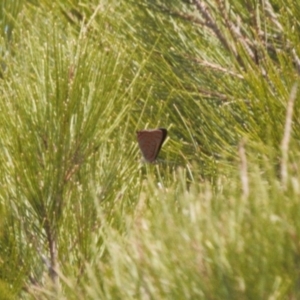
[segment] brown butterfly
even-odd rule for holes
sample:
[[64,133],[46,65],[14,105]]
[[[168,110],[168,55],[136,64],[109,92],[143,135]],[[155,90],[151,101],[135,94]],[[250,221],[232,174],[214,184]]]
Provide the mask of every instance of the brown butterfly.
[[156,159],[158,155],[162,145],[164,142],[167,136],[167,129],[163,128],[157,128],[159,129],[145,130],[137,131],[137,138],[139,146],[145,161],[148,162],[153,163]]

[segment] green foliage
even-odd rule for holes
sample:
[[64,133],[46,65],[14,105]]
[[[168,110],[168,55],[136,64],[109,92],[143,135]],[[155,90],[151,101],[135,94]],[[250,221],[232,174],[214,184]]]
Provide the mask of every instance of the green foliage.
[[295,298],[300,294],[295,283],[299,277],[296,244],[294,228],[299,227],[298,206],[286,205],[288,200],[298,197],[299,185],[291,188],[288,195],[283,194],[279,184],[275,183],[272,187],[276,197],[269,194],[261,195],[271,185],[258,175],[251,180],[252,192],[247,202],[241,198],[235,181],[230,182],[226,179],[220,183],[223,188],[222,193],[213,193],[209,185],[195,183],[188,187],[186,185],[186,177],[181,169],[172,185],[165,189],[158,189],[152,180],[144,186],[128,236],[124,237],[114,230],[109,229],[105,234],[111,269],[99,259],[95,264],[96,271],[91,274],[91,282],[103,282],[103,289],[90,297],[94,299],[106,298],[111,299],[151,298],[170,299],[263,299],[273,297],[281,299],[287,291],[293,291]]
[[[299,106],[297,85],[300,67],[299,50],[299,5],[297,1],[265,1],[263,5],[245,0],[217,1],[184,0],[160,1],[44,1],[5,1],[0,8],[1,37],[0,42],[1,75],[0,84],[0,175],[0,295],[6,299],[193,299],[299,299],[299,165]],[[140,164],[135,134],[136,129],[167,127],[170,134],[159,155],[164,160],[156,165]]]

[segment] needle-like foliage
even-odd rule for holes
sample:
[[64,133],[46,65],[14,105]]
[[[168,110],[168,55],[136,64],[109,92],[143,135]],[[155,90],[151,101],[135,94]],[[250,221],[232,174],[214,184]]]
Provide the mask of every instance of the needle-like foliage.
[[[298,1],[199,0],[89,1],[20,1],[3,1],[0,5],[0,250],[0,299],[298,299],[300,295],[299,283],[300,185],[299,166],[299,80],[300,64],[299,31],[300,7]],[[160,127],[168,128],[168,137],[161,150],[158,164],[141,164],[135,131]]]

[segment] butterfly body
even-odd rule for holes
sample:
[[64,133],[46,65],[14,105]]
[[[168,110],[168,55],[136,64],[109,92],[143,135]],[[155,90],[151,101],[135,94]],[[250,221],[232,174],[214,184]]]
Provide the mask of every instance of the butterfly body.
[[146,162],[148,162],[153,163],[156,159],[158,155],[162,145],[164,142],[167,136],[167,129],[163,128],[157,128],[159,129],[145,130],[137,131],[137,138],[140,149]]

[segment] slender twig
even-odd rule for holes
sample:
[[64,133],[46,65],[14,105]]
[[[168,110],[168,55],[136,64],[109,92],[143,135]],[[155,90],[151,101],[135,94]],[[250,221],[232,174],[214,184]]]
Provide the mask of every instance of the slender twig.
[[167,13],[169,15],[180,18],[181,19],[186,20],[195,24],[201,25],[205,25],[205,22],[194,16],[186,13],[184,13],[177,11],[170,10],[164,7],[161,7],[161,11],[164,13]]
[[227,95],[216,92],[210,90],[206,90],[202,88],[198,88],[198,92],[202,95],[205,95],[206,96],[218,98],[220,100],[227,100],[228,98],[228,96]]
[[46,218],[44,227],[45,229],[48,241],[49,250],[50,254],[50,266],[48,267],[49,271],[49,275],[56,289],[58,289],[59,285],[59,278],[57,274],[58,264],[57,260],[58,258],[57,249],[56,236],[54,228],[51,225],[48,219],[49,218]]
[[288,161],[288,155],[290,138],[292,125],[293,110],[295,99],[296,97],[298,84],[296,83],[295,83],[292,88],[288,102],[286,116],[284,132],[283,138],[281,144],[282,159],[281,164],[281,178],[283,187],[286,188],[288,177],[287,165]]
[[201,60],[197,58],[192,58],[192,60],[200,65],[207,67],[211,69],[219,71],[226,74],[230,75],[234,77],[236,77],[240,79],[244,79],[243,75],[236,73],[235,72],[221,66],[207,61]]
[[198,0],[194,0],[192,1],[204,19],[205,21],[205,25],[212,30],[226,49],[233,53],[235,57],[237,57],[237,53],[236,49],[232,48],[230,44],[228,42],[226,38],[222,33],[220,29],[216,23],[214,19],[210,13],[208,8],[206,4],[202,1]]
[[191,93],[195,92],[198,94],[196,95],[206,96],[210,98],[218,98],[220,100],[228,100],[228,96],[224,94],[210,90],[209,90],[202,88],[196,88],[191,86],[187,86],[186,88],[185,86],[185,91],[187,91]]
[[[231,34],[231,36],[243,46],[245,50],[254,62],[256,62],[256,56],[253,50],[252,50],[254,47],[253,42],[249,39],[242,35],[241,30],[241,28],[238,24],[237,26],[229,19],[227,11],[225,7],[225,3],[224,0],[216,0],[216,2],[221,13],[226,26]],[[237,21],[239,21],[239,16],[237,16]]]

